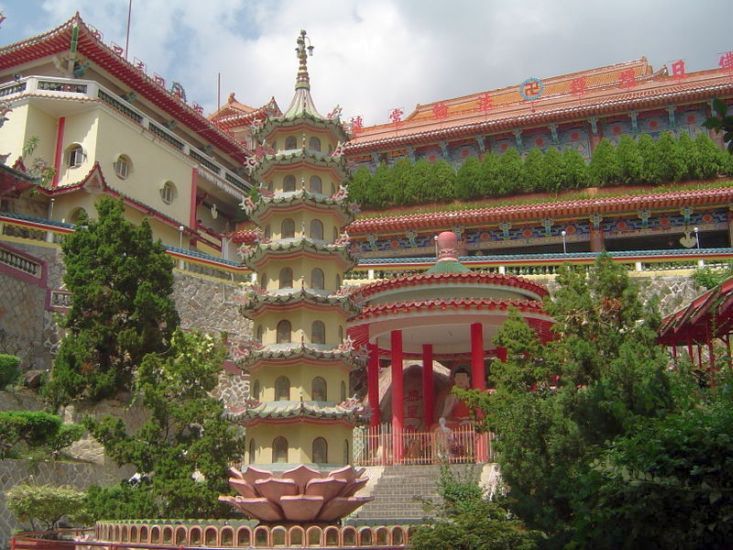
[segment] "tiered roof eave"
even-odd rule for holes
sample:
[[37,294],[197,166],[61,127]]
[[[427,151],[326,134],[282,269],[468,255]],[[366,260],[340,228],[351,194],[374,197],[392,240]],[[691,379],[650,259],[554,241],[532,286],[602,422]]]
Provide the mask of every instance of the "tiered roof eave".
[[280,193],[269,196],[263,193],[249,217],[255,224],[261,225],[267,221],[273,212],[289,211],[295,208],[302,207],[327,211],[333,211],[337,216],[340,226],[351,223],[355,217],[355,211],[346,203],[347,195],[338,192],[330,196],[311,192],[305,189],[292,192]]
[[260,242],[256,246],[245,252],[243,262],[246,266],[255,271],[261,269],[268,260],[301,257],[308,257],[325,260],[330,257],[338,258],[341,267],[345,272],[355,265],[357,260],[351,253],[349,243],[335,244],[324,241],[314,240],[308,237],[298,237],[291,239],[283,239],[267,242]]

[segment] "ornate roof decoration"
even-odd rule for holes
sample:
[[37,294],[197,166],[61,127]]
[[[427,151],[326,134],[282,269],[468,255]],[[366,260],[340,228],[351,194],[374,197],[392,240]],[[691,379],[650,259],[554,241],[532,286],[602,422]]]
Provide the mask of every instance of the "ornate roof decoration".
[[177,95],[168,90],[103,42],[99,33],[88,26],[77,12],[73,17],[61,25],[45,33],[0,48],[0,70],[6,69],[65,52],[71,52],[71,55],[86,59],[118,79],[124,84],[193,131],[206,141],[214,145],[241,162],[246,158],[246,147],[221,130],[201,113],[185,102]]
[[274,97],[266,104],[258,108],[251,107],[237,101],[231,92],[226,104],[207,118],[219,127],[226,130],[240,127],[251,124],[256,120],[264,119],[269,116],[281,116],[282,113]]
[[557,219],[591,215],[598,213],[620,213],[632,210],[677,208],[693,204],[697,206],[727,204],[733,200],[733,187],[720,187],[722,188],[675,191],[644,195],[581,199],[555,202],[494,207],[463,210],[358,219],[347,226],[351,235],[365,235],[378,232],[401,231],[408,229],[436,229],[453,227],[458,221],[464,226],[520,220],[535,220],[550,217]]
[[338,170],[344,180],[348,175],[343,157],[335,157],[326,153],[311,150],[304,147],[303,148],[285,151],[271,155],[267,155],[257,160],[256,165],[250,161],[249,165],[251,174],[258,175],[265,173],[271,166],[276,165],[279,167],[302,163],[307,163]]
[[275,255],[279,256],[302,252],[314,254],[327,254],[340,256],[345,265],[349,268],[356,264],[356,260],[351,253],[348,243],[332,244],[325,241],[319,241],[311,239],[307,237],[300,237],[291,239],[284,239],[258,244],[254,247],[249,247],[246,245],[240,246],[240,253],[243,258],[243,262],[249,267],[254,270],[257,264],[262,260],[265,255]]
[[369,305],[364,306],[361,312],[356,319],[360,321],[367,319],[392,315],[400,315],[408,313],[427,312],[434,310],[444,312],[449,310],[454,311],[508,311],[513,308],[524,314],[533,314],[544,317],[548,317],[541,302],[534,300],[526,300],[479,298],[457,298],[453,299],[437,299]]
[[306,48],[306,30],[301,30],[297,43],[296,54],[299,61],[299,65],[295,87],[295,94],[291,102],[284,115],[285,118],[298,118],[304,115],[309,115],[315,118],[324,120],[324,117],[317,110],[310,94],[310,81],[307,66],[307,59],[308,55],[312,55],[314,47],[310,43],[310,39]]
[[[391,149],[399,146],[434,143],[438,141],[486,133],[495,133],[563,121],[666,106],[683,102],[710,98],[716,96],[733,94],[733,83],[727,70],[717,69],[688,73],[683,80],[661,71],[654,74],[644,58],[640,61],[581,72],[545,80],[547,90],[555,82],[564,82],[563,91],[547,94],[537,101],[521,101],[515,86],[442,101],[448,108],[448,116],[438,119],[430,115],[436,104],[420,106],[397,126],[389,123],[362,128],[347,145],[347,155],[351,156],[381,149]],[[581,102],[576,94],[568,93],[568,80],[584,78],[591,84],[586,88]],[[619,86],[619,74],[629,70],[634,70],[634,87]],[[488,94],[496,100],[492,109],[483,111],[478,107],[481,94]],[[500,99],[507,94],[515,94],[514,99]],[[599,72],[603,73],[597,84],[593,84]]]
[[345,294],[330,294],[326,291],[308,288],[294,289],[281,289],[277,291],[264,292],[257,287],[251,288],[245,295],[245,300],[240,309],[246,317],[252,319],[261,310],[270,306],[290,306],[308,304],[320,306],[334,306],[341,307],[350,317],[359,312],[358,306],[354,303],[350,296]]
[[[324,194],[314,193],[304,189],[291,192],[278,193],[270,196],[263,193],[259,200],[247,214],[254,223],[259,223],[262,217],[269,209],[287,208],[298,206],[309,206],[319,208],[336,208],[342,215],[342,224],[345,225],[353,221],[355,214],[350,206],[346,204],[349,195],[344,193],[341,186],[338,192],[330,196]],[[243,204],[243,209],[249,206]]]
[[253,403],[253,406],[235,409],[231,407],[226,413],[228,418],[237,421],[249,421],[259,419],[266,419],[271,420],[297,418],[332,419],[341,419],[356,423],[365,413],[365,409],[359,402],[350,400],[340,404],[334,404],[330,402],[310,401],[273,401],[262,403]]
[[347,339],[344,343],[336,347],[329,347],[324,345],[303,343],[297,344],[278,344],[265,347],[254,347],[238,361],[242,369],[253,368],[259,363],[270,361],[325,361],[349,365],[353,368],[358,367],[363,361],[362,357],[354,354],[353,343]]
[[381,280],[373,283],[354,287],[350,294],[358,301],[367,301],[373,296],[396,289],[427,285],[460,284],[467,284],[506,287],[523,291],[535,295],[536,299],[540,300],[549,295],[545,287],[523,278],[507,275],[469,271],[461,273],[427,273]]

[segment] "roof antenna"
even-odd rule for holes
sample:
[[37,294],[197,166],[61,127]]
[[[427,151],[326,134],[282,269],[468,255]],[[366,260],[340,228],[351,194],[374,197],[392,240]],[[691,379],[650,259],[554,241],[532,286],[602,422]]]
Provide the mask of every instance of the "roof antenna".
[[129,0],[128,10],[127,27],[126,32],[125,55],[125,59],[128,60],[129,44],[130,28],[131,22],[131,18],[132,0]]

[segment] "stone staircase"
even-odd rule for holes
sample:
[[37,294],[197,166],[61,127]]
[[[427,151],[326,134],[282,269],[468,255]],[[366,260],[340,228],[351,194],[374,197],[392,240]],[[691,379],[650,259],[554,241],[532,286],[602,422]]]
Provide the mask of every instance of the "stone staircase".
[[[348,519],[348,523],[371,523],[380,520],[388,520],[392,522],[399,520],[410,522],[422,519],[430,514],[426,512],[422,501],[426,500],[439,501],[437,483],[440,477],[440,465],[397,465],[374,469],[368,468],[367,474],[374,482],[370,492],[359,492],[360,496],[369,494],[375,498],[359,509]],[[479,481],[483,469],[492,465],[467,465],[450,465],[451,470],[460,479],[470,476]]]

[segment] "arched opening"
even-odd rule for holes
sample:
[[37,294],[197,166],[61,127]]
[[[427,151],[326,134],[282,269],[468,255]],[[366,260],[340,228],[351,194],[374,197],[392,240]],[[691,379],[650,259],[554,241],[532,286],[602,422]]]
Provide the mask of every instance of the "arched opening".
[[164,203],[169,204],[173,202],[177,196],[177,192],[176,187],[174,183],[170,181],[165,181],[162,185],[160,189],[160,194],[161,198]]
[[323,190],[323,186],[321,178],[316,175],[310,176],[310,191],[313,193],[322,194]]
[[336,274],[335,283],[336,281],[336,290],[339,290],[341,287],[341,276],[338,274]]
[[289,267],[285,267],[280,270],[279,277],[279,289],[293,288],[293,270]]
[[288,377],[285,376],[281,376],[276,379],[275,384],[275,401],[286,401],[290,400],[290,381]]
[[287,320],[281,320],[277,326],[276,343],[280,344],[287,343],[291,343],[291,323]]
[[277,526],[272,529],[271,534],[271,542],[272,546],[286,546],[286,533],[285,527],[281,526]]
[[309,149],[313,151],[321,152],[321,141],[318,137],[314,136],[312,136],[309,140]]
[[348,440],[344,440],[343,459],[343,463],[346,464],[350,464],[351,460],[350,449]]
[[315,289],[319,289],[321,290],[325,288],[325,281],[324,272],[319,268],[314,268],[311,272],[311,288]]
[[252,399],[259,400],[260,398],[260,384],[259,380],[255,380],[252,386],[251,397]]
[[344,337],[343,328],[340,324],[338,327],[338,339],[339,343],[343,342]]
[[324,464],[328,463],[328,445],[326,440],[322,437],[318,437],[313,440],[312,447],[312,459],[314,463],[319,464]]
[[260,285],[261,289],[263,289],[263,290],[267,288],[268,278],[267,273],[263,272],[261,276]]
[[127,155],[121,154],[113,164],[114,170],[117,177],[123,180],[127,179],[132,170],[132,163],[130,159]]
[[311,395],[312,400],[317,401],[327,401],[327,383],[323,377],[317,376],[312,380]]
[[290,218],[287,218],[282,221],[281,226],[281,238],[283,239],[290,238],[294,238],[295,234],[295,224],[294,220]]
[[295,176],[291,175],[286,175],[283,180],[283,192],[292,192],[296,190],[296,181]]
[[72,210],[69,215],[69,222],[75,225],[79,225],[81,223],[85,223],[88,219],[88,215],[85,209],[81,207],[77,207]]
[[294,136],[287,136],[285,140],[285,150],[289,150],[296,149],[297,147],[297,138]]
[[345,381],[341,381],[340,384],[340,400],[341,402],[345,401],[347,397],[346,394],[346,385]]
[[248,462],[249,464],[253,464],[255,463],[255,459],[256,445],[255,441],[252,437],[249,442],[248,455]]
[[288,442],[286,438],[282,436],[278,436],[273,440],[272,447],[272,463],[288,463]]
[[67,166],[70,168],[76,168],[81,166],[84,160],[85,156],[82,146],[78,143],[74,143],[67,148],[66,157]]
[[324,232],[323,223],[317,219],[312,219],[310,225],[310,235],[311,239],[318,240],[324,240]]
[[311,343],[316,344],[326,344],[325,329],[325,325],[321,320],[317,320],[312,322],[311,329]]
[[263,338],[263,327],[262,325],[258,325],[256,331],[256,339],[257,343],[262,344]]

